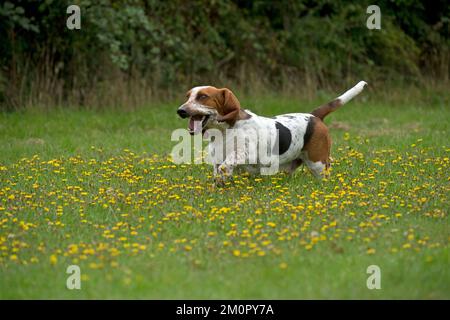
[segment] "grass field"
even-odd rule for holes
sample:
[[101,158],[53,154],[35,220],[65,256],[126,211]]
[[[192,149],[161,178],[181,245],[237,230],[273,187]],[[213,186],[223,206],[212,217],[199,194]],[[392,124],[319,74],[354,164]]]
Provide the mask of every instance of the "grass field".
[[[240,176],[223,188],[213,188],[210,167],[206,165],[174,165],[167,159],[174,144],[169,136],[175,128],[188,126],[174,114],[178,103],[151,105],[133,112],[70,110],[9,113],[0,116],[0,298],[181,298],[185,299],[232,298],[283,298],[287,299],[332,298],[378,299],[385,298],[450,298],[449,222],[450,106],[441,104],[423,105],[376,103],[358,98],[326,118],[334,142],[332,154],[334,159],[330,180],[317,181],[303,168],[291,177],[282,174],[262,177]],[[243,104],[259,114],[271,115],[290,112],[309,112],[316,104],[269,98],[265,99],[248,99]],[[68,290],[66,268],[72,264],[81,266],[82,290]],[[369,290],[366,285],[368,265],[378,265],[381,270],[381,290]]]

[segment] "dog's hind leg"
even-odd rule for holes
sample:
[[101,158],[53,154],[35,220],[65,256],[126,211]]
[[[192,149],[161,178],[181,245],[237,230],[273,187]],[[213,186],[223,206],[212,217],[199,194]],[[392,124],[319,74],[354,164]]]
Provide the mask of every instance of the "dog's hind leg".
[[316,177],[320,178],[328,176],[328,169],[330,166],[330,159],[331,139],[329,135],[328,130],[324,123],[318,119],[315,124],[314,130],[307,144],[303,147],[302,158],[305,163],[310,170]]
[[289,174],[293,174],[296,170],[297,168],[303,164],[303,160],[301,159],[294,159],[290,164],[287,170],[287,171]]
[[323,178],[328,178],[329,174],[328,172],[329,164],[321,161],[318,161],[314,162],[306,159],[305,163],[308,168],[312,173],[315,177],[320,179]]

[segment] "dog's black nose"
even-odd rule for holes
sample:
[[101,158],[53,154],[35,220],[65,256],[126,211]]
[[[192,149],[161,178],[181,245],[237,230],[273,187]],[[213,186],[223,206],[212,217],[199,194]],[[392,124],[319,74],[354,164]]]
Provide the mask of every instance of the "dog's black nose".
[[179,109],[178,108],[177,113],[181,118],[187,118],[189,116],[187,112],[183,109]]

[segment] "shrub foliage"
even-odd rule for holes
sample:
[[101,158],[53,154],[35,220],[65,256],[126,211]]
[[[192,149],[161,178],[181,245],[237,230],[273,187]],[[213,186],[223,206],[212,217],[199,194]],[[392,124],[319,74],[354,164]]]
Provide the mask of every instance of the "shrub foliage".
[[[252,90],[258,85],[273,89],[307,87],[313,88],[326,87],[352,79],[364,77],[376,82],[388,80],[414,82],[427,77],[449,80],[449,30],[450,8],[448,1],[392,0],[377,1],[382,13],[381,30],[369,30],[366,26],[368,1],[295,0],[291,1],[183,0],[164,1],[148,0],[82,0],[78,0],[4,1],[0,6],[0,103],[5,110],[34,104],[57,105],[92,105],[118,102],[134,104],[155,96],[171,95],[174,89],[207,82],[219,85],[232,83],[240,86],[241,90]],[[81,7],[81,30],[66,29],[67,8],[72,3]],[[116,97],[128,97],[124,101]]]

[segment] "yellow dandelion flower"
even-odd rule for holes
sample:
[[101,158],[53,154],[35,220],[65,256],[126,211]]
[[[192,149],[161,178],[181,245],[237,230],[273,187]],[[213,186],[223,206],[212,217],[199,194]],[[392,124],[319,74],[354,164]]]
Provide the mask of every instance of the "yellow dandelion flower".
[[50,258],[50,263],[51,265],[55,265],[56,264],[58,260],[56,255],[51,255]]

